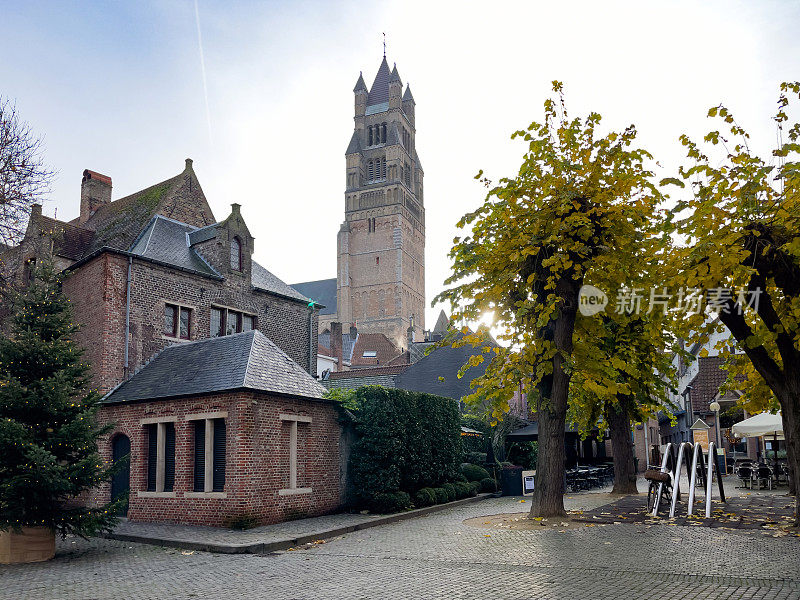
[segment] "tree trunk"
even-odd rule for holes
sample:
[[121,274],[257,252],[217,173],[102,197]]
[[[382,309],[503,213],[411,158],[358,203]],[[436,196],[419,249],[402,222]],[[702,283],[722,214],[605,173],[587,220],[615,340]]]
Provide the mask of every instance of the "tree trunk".
[[565,488],[565,434],[566,406],[561,410],[553,410],[553,406],[543,406],[538,413],[538,453],[534,492],[532,498],[531,517],[553,517],[566,515],[563,499]]
[[[787,451],[787,461],[790,471],[790,476],[794,482],[795,491],[797,488],[796,474],[800,473],[800,448],[797,447],[800,440],[800,385],[800,381],[787,382],[789,389],[786,394],[779,398],[781,405]],[[795,527],[800,527],[800,505],[795,494]]]
[[636,482],[636,474],[632,441],[631,436],[631,424],[629,414],[621,400],[619,404],[610,406],[607,411],[607,417],[609,425],[613,456],[614,470],[614,485],[611,493],[625,495],[638,493]]
[[796,474],[794,468],[794,462],[791,457],[792,452],[792,448],[790,444],[791,430],[788,420],[786,416],[786,411],[782,409],[781,413],[785,444],[787,451],[787,464],[789,471],[789,494],[797,496],[796,479]]
[[566,515],[563,499],[565,488],[565,428],[570,375],[564,368],[565,358],[571,355],[573,347],[572,339],[578,304],[578,293],[582,280],[576,280],[569,276],[559,279],[554,292],[562,300],[557,315],[550,321],[545,329],[543,337],[550,340],[558,351],[552,359],[552,373],[543,377],[539,385],[538,416],[539,421],[537,470],[530,517],[557,517]]

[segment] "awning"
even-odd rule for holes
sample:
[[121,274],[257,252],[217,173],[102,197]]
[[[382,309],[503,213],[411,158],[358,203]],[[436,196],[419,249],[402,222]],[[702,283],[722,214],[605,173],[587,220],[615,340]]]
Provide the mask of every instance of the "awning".
[[[538,438],[538,422],[534,422],[507,435],[507,440],[514,441],[526,441],[533,440]],[[575,434],[579,433],[577,429],[570,428],[568,424],[565,424],[565,433],[571,433]]]
[[772,437],[776,436],[780,439],[783,439],[783,427],[781,413],[774,414],[766,412],[756,415],[733,425],[731,429],[734,436],[741,437],[755,437],[768,436]]
[[464,436],[482,436],[483,434],[482,432],[462,426],[461,427],[461,435]]

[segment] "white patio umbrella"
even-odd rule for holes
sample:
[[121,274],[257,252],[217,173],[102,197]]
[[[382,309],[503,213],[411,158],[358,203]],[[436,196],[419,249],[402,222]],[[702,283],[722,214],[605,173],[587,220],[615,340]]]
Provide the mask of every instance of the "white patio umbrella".
[[783,439],[783,430],[782,417],[780,411],[776,414],[765,412],[753,416],[733,425],[731,429],[733,434],[737,437],[751,437],[776,436],[780,439]]
[[774,441],[774,458],[773,456],[775,476],[778,476],[777,439],[784,439],[783,431],[782,416],[780,411],[775,414],[766,412],[758,414],[733,425],[731,429],[734,436],[741,437],[772,437]]

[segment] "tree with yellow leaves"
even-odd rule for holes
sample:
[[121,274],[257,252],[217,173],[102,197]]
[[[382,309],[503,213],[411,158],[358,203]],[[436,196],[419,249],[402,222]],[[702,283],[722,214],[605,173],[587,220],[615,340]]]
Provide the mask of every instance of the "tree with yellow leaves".
[[[685,135],[681,139],[692,165],[680,169],[680,177],[668,181],[691,191],[676,204],[673,214],[674,232],[687,241],[675,254],[674,259],[684,285],[706,291],[709,311],[689,316],[683,325],[694,341],[705,342],[714,330],[724,325],[736,340],[748,361],[732,355],[728,345],[720,349],[722,355],[729,358],[729,385],[735,385],[745,393],[744,401],[755,413],[776,403],[781,407],[790,465],[795,476],[800,473],[800,291],[800,123],[789,124],[788,111],[793,97],[800,97],[800,82],[782,84],[775,121],[778,129],[778,146],[770,158],[764,158],[751,149],[749,135],[735,120],[730,110],[723,106],[711,108],[708,116],[723,121],[723,131],[715,130],[705,135],[706,150]],[[800,526],[800,509],[798,505],[795,518]]]
[[[614,283],[614,291],[641,271],[642,257],[654,239],[651,227],[661,196],[645,163],[652,158],[645,150],[634,148],[635,127],[599,136],[600,115],[592,112],[585,119],[568,117],[561,84],[554,81],[555,98],[545,101],[545,120],[513,135],[529,144],[516,178],[504,178],[495,186],[483,179],[489,189],[484,205],[460,219],[459,228],[471,228],[464,238],[456,238],[450,254],[454,271],[445,284],[451,286],[433,301],[450,301],[454,320],[474,321],[493,311],[501,347],[489,348],[467,330],[457,345],[471,344],[480,349],[470,363],[489,362],[485,375],[475,380],[473,398],[490,404],[495,418],[501,419],[515,390],[521,385],[538,414],[539,452],[531,515],[546,517],[563,515],[565,451],[564,440],[571,379],[577,368],[589,373],[590,362],[611,360],[595,350],[599,339],[575,335],[580,289],[586,283]],[[623,364],[608,364],[593,370],[601,376],[586,376],[595,393],[610,396],[626,393]]]

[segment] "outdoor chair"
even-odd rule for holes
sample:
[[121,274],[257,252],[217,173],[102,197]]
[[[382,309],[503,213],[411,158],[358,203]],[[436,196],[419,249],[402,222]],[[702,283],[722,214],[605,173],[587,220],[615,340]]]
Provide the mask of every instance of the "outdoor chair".
[[744,466],[740,465],[737,469],[736,473],[738,478],[742,481],[742,487],[747,488],[749,487],[752,488],[753,474],[753,469],[749,466]]
[[772,470],[769,466],[763,465],[759,465],[756,470],[755,475],[755,480],[758,485],[758,489],[763,489],[761,485],[767,486],[771,490],[773,487],[773,474]]

